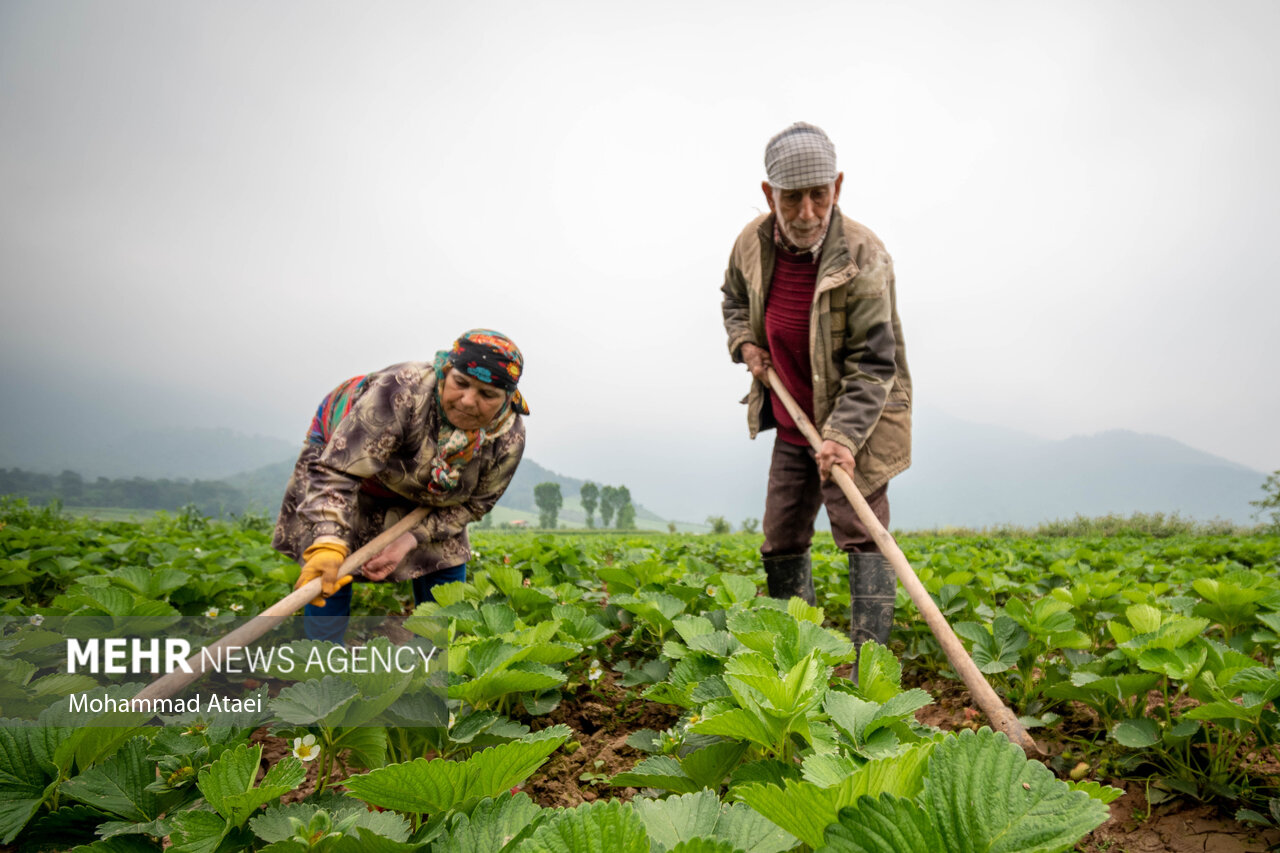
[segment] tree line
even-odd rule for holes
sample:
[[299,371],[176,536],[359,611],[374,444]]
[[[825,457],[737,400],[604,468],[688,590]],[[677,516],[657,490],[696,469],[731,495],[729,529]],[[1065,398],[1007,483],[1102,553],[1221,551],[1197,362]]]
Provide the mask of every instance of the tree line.
[[18,468],[0,469],[0,494],[11,494],[26,497],[33,505],[44,505],[56,500],[67,506],[103,507],[174,511],[193,504],[205,515],[242,514],[250,509],[250,499],[238,489],[222,481],[130,478],[105,478],[87,479],[75,471],[65,470],[56,475],[26,471]]
[[[596,527],[594,515],[598,507],[603,528],[607,528],[616,520],[616,529],[635,529],[636,514],[629,490],[626,486],[600,486],[587,480],[580,488],[579,498],[585,513],[587,526],[592,529]],[[558,525],[558,514],[563,505],[563,498],[559,482],[544,482],[534,487],[534,499],[539,511],[540,526],[547,529],[555,529]]]

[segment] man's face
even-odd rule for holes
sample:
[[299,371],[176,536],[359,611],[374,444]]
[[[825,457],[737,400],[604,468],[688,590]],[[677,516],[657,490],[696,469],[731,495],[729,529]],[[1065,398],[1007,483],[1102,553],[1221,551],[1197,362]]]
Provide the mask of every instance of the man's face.
[[799,189],[786,190],[774,187],[766,181],[761,184],[771,211],[775,213],[782,235],[795,247],[803,250],[815,246],[826,232],[833,207],[838,201],[844,173],[839,173],[834,183]]

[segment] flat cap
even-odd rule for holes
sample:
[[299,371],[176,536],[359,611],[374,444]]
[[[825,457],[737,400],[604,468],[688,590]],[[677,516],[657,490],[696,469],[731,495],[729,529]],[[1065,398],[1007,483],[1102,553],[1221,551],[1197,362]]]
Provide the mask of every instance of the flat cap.
[[770,139],[766,147],[765,160],[767,179],[771,185],[780,189],[799,189],[833,183],[838,175],[834,145],[822,129],[804,122],[796,122]]

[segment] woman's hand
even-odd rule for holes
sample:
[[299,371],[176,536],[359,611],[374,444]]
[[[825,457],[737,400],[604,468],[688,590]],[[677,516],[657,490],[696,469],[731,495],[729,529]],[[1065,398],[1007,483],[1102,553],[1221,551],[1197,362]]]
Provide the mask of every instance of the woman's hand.
[[362,572],[363,576],[370,580],[379,581],[384,579],[391,574],[408,553],[417,546],[417,541],[412,533],[407,531],[363,565]]
[[339,541],[326,541],[313,544],[304,551],[303,556],[304,563],[294,589],[299,589],[318,577],[322,581],[321,595],[310,602],[313,606],[324,607],[326,598],[335,593],[354,580],[353,574],[338,578],[338,572],[349,553],[347,546]]

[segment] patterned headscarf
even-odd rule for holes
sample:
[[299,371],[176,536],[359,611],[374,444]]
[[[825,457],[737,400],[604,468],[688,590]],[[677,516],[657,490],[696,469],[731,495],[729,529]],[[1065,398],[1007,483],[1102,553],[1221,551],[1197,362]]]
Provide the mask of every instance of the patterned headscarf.
[[434,364],[438,376],[443,374],[443,367],[447,363],[484,383],[493,385],[511,393],[511,404],[516,411],[523,415],[529,414],[528,406],[516,387],[523,371],[523,357],[518,347],[507,337],[495,331],[486,329],[474,329],[465,333],[457,339],[449,350],[437,352]]
[[489,329],[473,329],[460,336],[449,350],[438,351],[433,364],[438,382],[443,382],[448,370],[456,369],[475,379],[508,392],[508,399],[489,426],[476,430],[462,430],[455,427],[443,416],[441,432],[437,439],[437,454],[432,461],[432,483],[428,484],[429,490],[438,494],[445,493],[457,487],[463,469],[481,447],[504,434],[514,425],[517,414],[529,415],[529,407],[516,386],[523,371],[523,357],[518,347],[505,335]]

